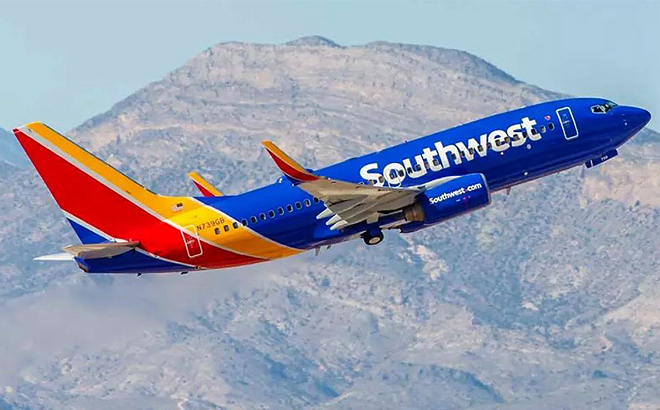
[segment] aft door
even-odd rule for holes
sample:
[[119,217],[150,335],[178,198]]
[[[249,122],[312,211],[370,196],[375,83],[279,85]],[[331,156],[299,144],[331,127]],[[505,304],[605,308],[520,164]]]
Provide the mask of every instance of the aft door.
[[573,139],[578,137],[579,133],[575,120],[570,107],[564,107],[556,111],[564,135],[567,140]]
[[186,228],[193,232],[196,236],[190,235],[186,230],[181,230],[182,238],[189,258],[194,258],[199,256],[203,253],[200,240],[197,234],[196,228],[193,224],[184,228]]

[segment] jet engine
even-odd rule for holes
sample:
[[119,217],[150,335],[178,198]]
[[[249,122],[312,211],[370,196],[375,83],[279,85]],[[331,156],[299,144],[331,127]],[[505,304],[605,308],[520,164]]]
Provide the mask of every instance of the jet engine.
[[416,202],[403,210],[405,220],[412,223],[403,226],[401,230],[406,231],[416,230],[426,225],[431,225],[480,208],[490,204],[491,200],[490,194],[486,180],[483,174],[475,173],[456,177],[433,188],[427,190],[419,196]]

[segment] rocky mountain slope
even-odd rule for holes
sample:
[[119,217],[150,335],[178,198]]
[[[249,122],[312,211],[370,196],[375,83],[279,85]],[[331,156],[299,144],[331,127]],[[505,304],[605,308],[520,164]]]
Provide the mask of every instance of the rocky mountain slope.
[[[0,180],[4,201],[0,202],[0,346],[7,353],[0,364],[0,409],[104,408],[218,409],[421,409],[490,408],[647,409],[660,407],[656,376],[660,370],[659,260],[660,218],[658,135],[646,130],[609,162],[589,171],[575,169],[515,188],[509,196],[497,194],[491,207],[409,236],[390,232],[382,245],[368,248],[357,242],[264,265],[192,275],[126,277],[86,276],[70,265],[45,265],[30,258],[76,241],[35,172],[0,165]],[[162,193],[194,193],[184,174],[194,168],[231,194],[274,180],[279,176],[258,142],[268,136],[309,167],[317,167],[483,116],[560,96],[517,80],[475,56],[456,50],[380,42],[345,48],[327,39],[312,37],[280,45],[225,43],[209,48],[178,69],[74,129],[68,135],[152,189]]]

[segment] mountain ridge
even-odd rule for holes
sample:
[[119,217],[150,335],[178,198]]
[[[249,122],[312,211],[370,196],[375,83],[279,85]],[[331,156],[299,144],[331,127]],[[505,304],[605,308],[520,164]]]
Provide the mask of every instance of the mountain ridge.
[[[5,201],[0,201],[0,305],[5,313],[0,318],[1,348],[14,353],[0,359],[1,404],[11,408],[75,408],[132,407],[322,409],[379,408],[426,409],[451,408],[652,408],[660,403],[652,378],[660,368],[654,352],[660,345],[657,293],[660,289],[657,255],[660,215],[658,134],[645,130],[616,158],[590,170],[573,169],[514,188],[510,195],[497,194],[490,207],[408,236],[389,231],[383,244],[371,248],[355,242],[310,254],[241,269],[180,276],[107,277],[82,275],[71,265],[47,265],[30,259],[76,240],[34,170],[0,169],[0,182]],[[307,166],[320,166],[501,111],[562,96],[499,74],[483,62],[459,53],[394,46],[259,45],[228,43],[212,46],[160,80],[151,83],[75,129],[68,136],[151,189],[163,194],[195,194],[185,174],[196,168],[224,191],[234,194],[275,180],[279,173],[258,144],[262,137],[271,138]]]
[[339,48],[344,47],[330,39],[319,35],[313,35],[311,36],[304,36],[294,40],[284,43],[284,45],[293,46],[326,46]]

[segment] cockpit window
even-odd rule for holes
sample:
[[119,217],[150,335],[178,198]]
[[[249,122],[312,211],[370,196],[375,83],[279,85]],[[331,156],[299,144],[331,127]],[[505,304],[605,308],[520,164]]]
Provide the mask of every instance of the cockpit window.
[[610,110],[615,107],[617,107],[617,104],[611,101],[608,101],[603,104],[597,105],[592,106],[591,109],[592,113],[598,114],[602,114],[606,113]]

